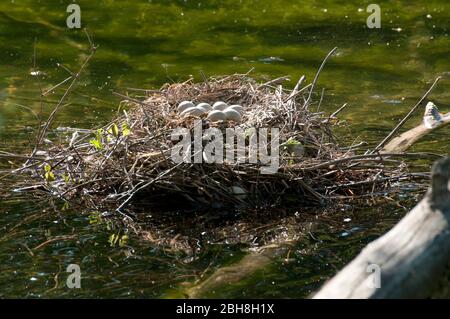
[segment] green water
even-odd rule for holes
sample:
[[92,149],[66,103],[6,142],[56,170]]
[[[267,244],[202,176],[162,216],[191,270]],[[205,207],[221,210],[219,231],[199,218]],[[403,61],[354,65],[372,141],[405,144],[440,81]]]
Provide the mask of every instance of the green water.
[[[377,1],[381,8],[381,29],[367,29],[366,24],[368,1],[105,1],[79,1],[83,26],[88,28],[99,48],[65,107],[58,115],[54,126],[89,127],[106,121],[115,114],[119,100],[111,91],[127,92],[127,88],[157,88],[164,83],[182,81],[192,76],[199,80],[202,70],[207,76],[252,71],[255,77],[265,80],[289,74],[292,86],[303,73],[311,80],[325,55],[335,46],[339,48],[336,55],[331,58],[319,78],[318,91],[325,90],[320,109],[330,113],[346,102],[350,105],[341,115],[344,125],[338,132],[345,144],[364,140],[372,144],[384,137],[429,87],[436,76],[443,77],[430,97],[443,112],[450,112],[450,73],[448,28],[450,17],[448,1]],[[107,241],[111,233],[124,231],[89,223],[89,217],[76,211],[61,211],[56,215],[48,204],[44,208],[35,201],[18,198],[6,199],[7,181],[0,180],[0,282],[0,297],[163,297],[182,296],[183,287],[206,274],[240,259],[249,247],[224,240],[218,243],[201,241],[194,259],[189,251],[168,251],[150,241],[144,241],[131,235],[126,247],[111,246]],[[86,56],[87,42],[83,31],[67,29],[65,24],[68,1],[1,1],[0,13],[0,151],[20,152],[28,150],[38,122],[32,112],[47,117],[63,91],[59,89],[47,96],[41,105],[38,97],[41,88],[44,92],[68,76],[56,63],[62,63],[75,71]],[[205,294],[217,297],[305,297],[359,252],[364,245],[382,234],[401,218],[408,207],[398,208],[345,211],[325,218],[301,217],[295,221],[304,232],[291,250],[288,263],[282,257],[239,283]],[[414,150],[449,153],[448,128],[427,136]],[[79,264],[82,270],[82,289],[67,289],[65,268],[71,263]],[[407,123],[406,128],[416,126],[421,121],[421,110]],[[39,82],[32,74],[34,61],[44,76]],[[55,236],[72,236],[34,249]],[[200,225],[191,231],[194,238],[202,238]],[[0,160],[0,172],[11,166],[6,160]],[[34,43],[37,55],[33,59]]]

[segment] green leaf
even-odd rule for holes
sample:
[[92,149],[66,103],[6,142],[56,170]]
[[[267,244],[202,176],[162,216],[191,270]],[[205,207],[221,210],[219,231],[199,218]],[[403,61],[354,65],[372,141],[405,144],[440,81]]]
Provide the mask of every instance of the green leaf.
[[119,246],[122,247],[126,246],[127,243],[129,238],[128,235],[123,235],[119,241]]
[[114,123],[109,129],[108,132],[109,133],[116,137],[116,139],[119,135],[119,129],[117,125],[117,124]]
[[91,139],[89,143],[97,150],[101,150],[103,149],[103,145],[102,145],[101,141],[100,141],[97,139]]
[[65,201],[61,209],[62,212],[63,210],[63,212],[69,209],[70,207],[70,206],[69,202]]
[[69,183],[70,179],[70,176],[68,174],[64,174],[63,176],[65,183]]
[[89,217],[89,224],[100,224],[102,221],[102,217],[100,213],[95,211],[90,213],[88,219]]
[[113,234],[111,234],[108,240],[108,243],[109,241],[111,247],[116,245],[116,244],[119,239],[119,235]]
[[122,135],[125,137],[130,135],[131,133],[131,131],[127,123],[123,123],[122,126]]
[[98,139],[101,139],[102,135],[103,137],[104,131],[103,129],[99,129],[96,131],[96,135]]
[[53,171],[52,173],[52,168],[49,164],[45,164],[44,168],[45,172],[44,177],[47,182],[51,182],[55,181],[55,177]]
[[51,182],[55,181],[55,177],[53,172],[49,171],[47,171],[44,176],[44,177],[47,182]]
[[285,144],[288,146],[292,146],[291,145],[293,146],[301,144],[302,143],[294,139],[290,138]]

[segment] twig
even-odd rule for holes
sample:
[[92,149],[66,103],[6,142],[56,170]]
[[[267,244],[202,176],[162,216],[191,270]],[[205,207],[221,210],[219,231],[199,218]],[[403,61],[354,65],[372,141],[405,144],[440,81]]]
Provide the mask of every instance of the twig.
[[322,62],[322,63],[317,72],[313,80],[312,85],[307,98],[304,104],[304,108],[307,108],[311,98],[312,93],[314,89],[320,73],[329,57],[331,57],[337,49],[337,47],[334,47],[327,55]]
[[334,117],[338,114],[345,108],[346,108],[348,104],[346,103],[344,103],[341,107],[329,116],[329,120],[330,119]]
[[202,79],[208,88],[209,91],[210,87],[208,79],[205,74],[203,70],[200,70],[200,74],[202,78]]
[[65,83],[71,79],[72,79],[72,76],[71,76],[67,78],[54,86],[43,93],[41,94],[44,96],[45,96],[49,93]]
[[322,104],[324,94],[325,88],[322,88],[322,90],[319,102],[317,108],[316,112],[319,112],[321,104]]
[[313,166],[302,168],[302,170],[314,170],[320,168],[329,166],[344,162],[355,160],[373,158],[381,158],[381,159],[385,157],[423,157],[427,156],[436,157],[441,157],[441,155],[421,153],[385,153],[381,154],[374,154],[356,155],[354,156],[341,158],[318,164]]
[[45,246],[46,245],[55,241],[69,240],[74,238],[78,235],[70,235],[64,236],[65,235],[61,236],[57,236],[42,243],[32,249],[33,250],[37,250]]
[[305,86],[301,89],[296,92],[290,96],[284,101],[285,103],[289,101],[290,100],[291,100],[298,95],[308,88],[311,87],[312,84],[310,82],[309,84]]
[[48,129],[52,123],[56,114],[63,105],[63,103],[75,85],[81,73],[85,68],[96,51],[96,47],[91,42],[88,35],[89,42],[91,43],[91,53],[87,56],[79,70],[75,75],[72,80],[69,86],[66,90],[63,95],[54,109],[51,113],[43,129],[39,132],[37,141],[34,149],[31,156],[34,156],[38,149]]
[[288,76],[283,76],[269,81],[262,84],[261,87],[273,85],[274,84],[278,84],[285,81],[289,81],[290,79],[290,77]]
[[75,73],[68,68],[68,67],[61,63],[57,63],[57,66],[64,69],[67,72],[73,77],[75,76]]
[[136,99],[120,93],[116,92],[113,91],[112,93],[124,99],[137,104],[140,106],[143,112],[146,117],[147,121],[148,120],[150,119],[150,115],[147,112],[145,108],[146,106],[146,104],[141,101],[140,101]]
[[[44,101],[43,102],[42,86],[41,81],[39,77],[39,75],[37,75],[37,79],[40,93],[39,100],[40,107],[38,125],[38,131],[39,131],[42,125],[42,120]],[[36,72],[37,64],[37,38],[36,36],[34,40],[33,53],[33,72]]]

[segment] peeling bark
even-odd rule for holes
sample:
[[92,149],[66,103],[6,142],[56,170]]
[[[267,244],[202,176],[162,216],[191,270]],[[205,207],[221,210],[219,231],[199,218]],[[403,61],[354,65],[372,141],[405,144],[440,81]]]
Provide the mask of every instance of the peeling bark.
[[[388,233],[366,246],[360,254],[316,293],[312,298],[420,298],[429,297],[445,271],[450,261],[450,158],[448,157],[435,163],[432,172],[432,184],[423,200],[411,211]],[[380,270],[381,284],[379,288],[372,284],[374,274],[370,272],[370,265],[377,265]]]

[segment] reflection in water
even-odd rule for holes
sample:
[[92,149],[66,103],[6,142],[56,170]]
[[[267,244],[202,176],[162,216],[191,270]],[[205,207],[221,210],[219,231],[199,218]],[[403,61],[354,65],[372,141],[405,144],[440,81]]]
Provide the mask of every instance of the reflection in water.
[[[66,105],[57,117],[55,126],[88,127],[110,119],[117,111],[118,101],[111,91],[125,92],[129,88],[153,89],[168,81],[183,81],[192,75],[201,80],[200,71],[208,75],[242,73],[254,68],[253,75],[264,80],[289,74],[292,84],[303,74],[312,79],[323,57],[334,45],[339,47],[338,53],[327,64],[317,84],[325,89],[321,110],[331,113],[345,102],[350,103],[341,116],[346,123],[338,132],[345,144],[380,140],[420,97],[437,75],[444,76],[431,97],[443,112],[449,112],[449,97],[448,23],[450,19],[446,1],[402,1],[382,4],[382,28],[375,31],[365,28],[366,13],[359,1],[349,2],[344,6],[326,0],[320,4],[288,1],[236,0],[204,2],[198,1],[103,1],[81,4],[83,22],[93,34],[99,49]],[[39,205],[31,200],[15,199],[0,201],[0,297],[181,297],[200,278],[241,259],[248,247],[233,240],[216,242],[205,238],[195,256],[192,249],[169,250],[153,242],[151,237],[143,241],[129,233],[130,239],[122,247],[109,241],[112,234],[124,235],[125,230],[106,223],[90,223],[89,215],[73,210],[50,209],[55,203]],[[58,63],[76,71],[84,57],[83,50],[88,46],[83,32],[65,29],[65,5],[56,0],[43,3],[26,0],[19,3],[4,2],[0,4],[0,22],[2,38],[0,45],[0,151],[27,151],[39,122],[33,114],[46,118],[64,91],[60,88],[40,100],[39,93],[64,80],[68,74]],[[298,242],[288,248],[286,254],[270,261],[264,268],[232,285],[205,292],[206,297],[305,297],[357,254],[363,246],[383,233],[401,217],[408,207],[366,209],[330,214],[294,217],[296,212],[286,212],[292,218],[287,226],[295,225]],[[427,136],[414,150],[448,154],[448,129]],[[82,272],[82,289],[69,289],[65,287],[66,268],[69,263],[80,264]],[[32,76],[33,48],[36,39],[36,62],[41,77]],[[419,123],[421,114],[417,114],[406,126],[412,127]],[[0,160],[0,171],[11,166],[6,160]],[[192,237],[203,238],[200,224]],[[3,191],[8,183],[3,178],[0,182]]]
[[[300,216],[284,226],[297,229],[295,242],[279,248],[271,248],[276,254],[265,253],[268,257],[243,258],[248,245],[222,242],[215,245],[207,236],[201,244],[197,243],[199,251],[194,256],[191,251],[169,249],[148,241],[143,241],[130,233],[130,239],[125,246],[113,245],[108,241],[112,233],[121,233],[124,229],[114,228],[111,224],[91,223],[88,215],[82,215],[68,211],[57,214],[50,210],[43,210],[41,206],[13,201],[3,205],[0,221],[5,230],[0,238],[2,270],[0,274],[1,297],[183,297],[187,295],[202,297],[287,297],[306,297],[326,279],[332,275],[360,250],[367,243],[389,228],[404,213],[392,211],[389,215],[381,209],[377,210],[336,213],[332,216],[324,215],[317,220],[312,216]],[[196,282],[205,276],[213,274],[219,267],[237,262],[242,259],[241,263],[249,265],[233,272],[224,270],[227,275],[239,278],[233,285],[214,283],[211,289],[204,289],[208,283],[197,286]],[[82,273],[81,289],[68,289],[65,284],[68,274],[65,267],[73,263],[80,265]],[[346,228],[350,234],[343,239],[341,234]],[[374,221],[373,216],[383,216],[383,221]],[[349,217],[353,221],[345,222]],[[253,269],[256,273],[247,273]]]

